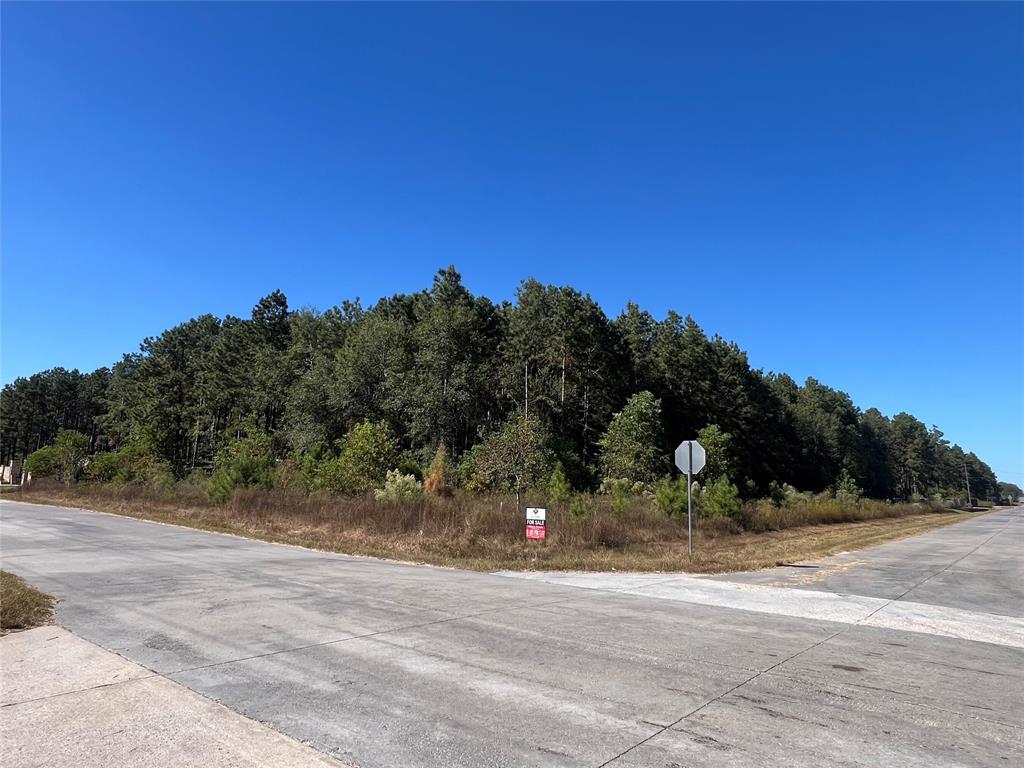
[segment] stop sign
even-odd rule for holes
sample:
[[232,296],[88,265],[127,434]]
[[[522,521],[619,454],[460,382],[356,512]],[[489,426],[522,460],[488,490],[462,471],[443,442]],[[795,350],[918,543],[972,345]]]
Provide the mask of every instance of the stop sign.
[[706,456],[704,448],[695,440],[684,441],[676,448],[674,456],[676,465],[682,473],[693,474],[697,474],[705,465]]

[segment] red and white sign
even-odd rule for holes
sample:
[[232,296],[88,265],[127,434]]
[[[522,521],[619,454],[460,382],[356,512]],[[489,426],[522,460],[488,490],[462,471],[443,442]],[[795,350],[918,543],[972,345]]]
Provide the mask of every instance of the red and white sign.
[[543,541],[546,537],[546,509],[542,508],[526,508],[526,538],[529,540],[538,540]]

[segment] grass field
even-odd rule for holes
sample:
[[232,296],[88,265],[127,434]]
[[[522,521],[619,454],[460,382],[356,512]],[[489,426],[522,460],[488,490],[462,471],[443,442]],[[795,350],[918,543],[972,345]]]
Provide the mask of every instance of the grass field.
[[132,517],[337,552],[481,570],[522,569],[673,571],[712,573],[768,567],[778,563],[812,559],[912,535],[966,519],[970,514],[877,502],[843,504],[833,501],[800,503],[789,507],[747,505],[742,520],[696,519],[693,557],[686,555],[686,519],[668,518],[640,499],[626,512],[616,512],[605,499],[593,499],[586,515],[573,515],[557,508],[549,510],[547,543],[539,544],[524,540],[524,522],[510,499],[459,495],[452,499],[426,499],[400,504],[381,502],[368,497],[348,498],[251,490],[237,491],[229,503],[219,506],[209,503],[198,488],[180,487],[170,494],[134,486],[117,487],[82,484],[73,487],[39,485],[15,496],[26,501],[87,508]]

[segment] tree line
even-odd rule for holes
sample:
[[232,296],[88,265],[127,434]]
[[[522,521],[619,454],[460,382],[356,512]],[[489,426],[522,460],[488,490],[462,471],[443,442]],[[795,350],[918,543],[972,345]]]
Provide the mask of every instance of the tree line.
[[199,316],[148,339],[114,365],[87,374],[56,368],[10,382],[0,393],[0,457],[5,462],[52,444],[63,429],[83,434],[83,453],[141,457],[175,479],[250,459],[293,467],[310,486],[325,480],[347,453],[376,451],[376,461],[416,474],[441,452],[450,463],[452,481],[472,488],[514,488],[548,481],[555,471],[569,487],[586,490],[614,480],[648,483],[671,472],[671,449],[682,439],[699,435],[709,442],[717,476],[727,477],[743,497],[766,496],[785,486],[817,494],[845,486],[879,499],[962,498],[969,482],[973,498],[997,499],[1002,491],[992,470],[980,459],[906,412],[888,418],[875,408],[861,411],[847,394],[809,378],[801,385],[789,376],[753,369],[737,344],[706,334],[691,317],[671,311],[660,320],[631,302],[613,319],[588,295],[571,288],[524,280],[513,302],[496,303],[468,292],[454,267],[438,271],[429,290],[384,298],[368,309],[355,299],[327,310],[291,309],[280,290],[261,298],[248,318]]

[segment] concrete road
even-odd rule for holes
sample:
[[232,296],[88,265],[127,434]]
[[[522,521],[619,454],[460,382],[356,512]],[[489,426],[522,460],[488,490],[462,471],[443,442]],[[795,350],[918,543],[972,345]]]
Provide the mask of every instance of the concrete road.
[[[701,580],[711,594],[720,584],[728,598],[679,599],[686,586],[653,596],[624,590],[407,565],[326,554],[77,510],[0,502],[2,565],[62,599],[57,619],[79,635],[335,757],[364,766],[749,766],[776,765],[893,766],[1024,765],[1024,650],[1015,643],[1017,621],[1024,613],[1014,590],[1024,556],[1020,538],[1024,508],[999,514],[977,569],[953,543],[939,572],[972,571],[962,595],[955,579],[945,582],[938,607],[958,612],[948,628],[925,632],[897,615],[898,628],[866,624],[835,602],[901,602],[865,588],[860,598],[814,589],[769,588]],[[928,535],[939,548],[982,517]],[[741,589],[759,594],[754,610],[729,604]],[[962,639],[957,629],[974,622],[987,642]],[[989,584],[981,571],[992,572],[993,595],[977,598]],[[820,615],[807,607],[806,600],[826,601]],[[770,603],[789,604],[796,594],[797,608],[765,609]],[[924,589],[912,604],[930,606]]]
[[814,563],[798,563],[791,566],[717,577],[722,580],[860,595],[1020,617],[1024,601],[1024,519],[1019,507],[978,516],[959,524],[858,552],[846,553]]

